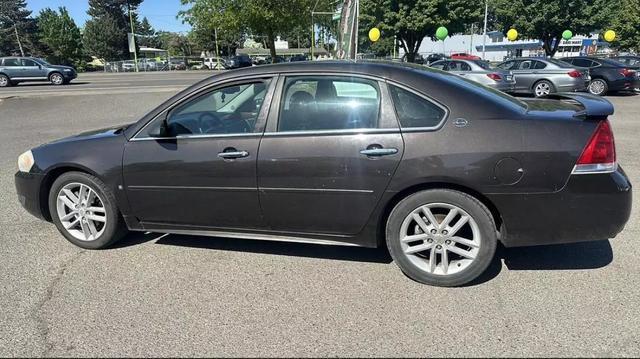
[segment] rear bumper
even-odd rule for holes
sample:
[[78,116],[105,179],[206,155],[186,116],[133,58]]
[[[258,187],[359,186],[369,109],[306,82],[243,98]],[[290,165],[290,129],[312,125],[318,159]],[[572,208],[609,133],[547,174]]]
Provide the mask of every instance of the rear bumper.
[[40,174],[17,172],[15,175],[15,185],[19,201],[26,210],[33,215],[41,219],[46,219],[42,212],[40,200],[40,192],[41,184],[44,178],[44,176]]
[[614,80],[616,81],[609,82],[609,90],[612,91],[633,91],[635,87],[636,88],[640,87],[640,80],[633,78],[623,78],[625,79]]
[[632,186],[622,168],[618,167],[614,173],[604,174],[572,175],[564,188],[558,192],[541,194],[502,194],[489,196],[500,212],[506,231],[503,237],[503,244],[508,247],[565,243],[599,240],[612,238],[622,231],[629,218],[632,204]]

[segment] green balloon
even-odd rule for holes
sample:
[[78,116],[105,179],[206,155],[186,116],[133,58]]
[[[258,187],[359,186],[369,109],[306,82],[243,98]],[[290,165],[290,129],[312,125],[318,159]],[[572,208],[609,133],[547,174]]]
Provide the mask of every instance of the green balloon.
[[436,31],[436,38],[443,41],[448,35],[448,31],[446,27],[439,27]]
[[572,31],[568,30],[566,30],[562,33],[562,37],[564,40],[568,40],[572,38],[573,36],[573,35]]

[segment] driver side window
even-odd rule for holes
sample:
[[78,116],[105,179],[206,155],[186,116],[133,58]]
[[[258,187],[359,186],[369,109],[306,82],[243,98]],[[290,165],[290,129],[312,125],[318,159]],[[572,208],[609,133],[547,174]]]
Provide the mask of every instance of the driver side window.
[[256,129],[256,123],[267,91],[268,81],[258,81],[250,83],[228,86],[219,88],[188,101],[172,110],[167,119],[167,125],[170,135],[175,136],[233,134],[253,133]]

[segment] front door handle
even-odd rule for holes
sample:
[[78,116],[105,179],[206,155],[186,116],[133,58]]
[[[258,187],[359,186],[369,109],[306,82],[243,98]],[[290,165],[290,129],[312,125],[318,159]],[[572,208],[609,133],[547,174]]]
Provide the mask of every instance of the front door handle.
[[398,149],[394,148],[368,148],[363,150],[362,151],[361,149],[360,154],[368,156],[381,156],[392,155],[398,153]]
[[222,152],[218,153],[218,157],[225,159],[234,159],[247,157],[249,156],[249,152],[244,150],[240,151],[233,149],[231,150],[226,150]]

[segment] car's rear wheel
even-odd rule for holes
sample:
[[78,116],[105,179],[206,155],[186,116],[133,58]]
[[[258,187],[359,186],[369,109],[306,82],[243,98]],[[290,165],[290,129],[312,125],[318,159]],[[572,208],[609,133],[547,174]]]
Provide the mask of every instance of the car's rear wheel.
[[51,188],[49,198],[49,208],[52,220],[60,232],[72,243],[80,247],[90,249],[100,249],[108,246],[123,237],[127,231],[123,220],[117,208],[115,199],[100,179],[85,173],[77,172],[68,172],[56,179]]
[[8,87],[12,85],[11,81],[9,80],[8,76],[4,75],[5,74],[0,74],[0,87]]
[[54,85],[63,85],[64,83],[64,77],[59,73],[52,73],[49,77],[49,81]]
[[491,214],[487,207],[475,198],[465,193],[447,189],[436,189],[418,192],[400,201],[392,211],[387,221],[386,234],[387,247],[394,261],[407,276],[421,283],[439,286],[459,286],[474,280],[484,272],[493,259],[497,243],[497,230]]
[[607,82],[603,79],[594,79],[589,83],[588,90],[591,94],[602,96],[606,94],[608,90],[608,86]]
[[550,81],[544,80],[542,80],[537,82],[534,86],[534,93],[535,97],[541,97],[555,92],[555,89],[553,85]]

